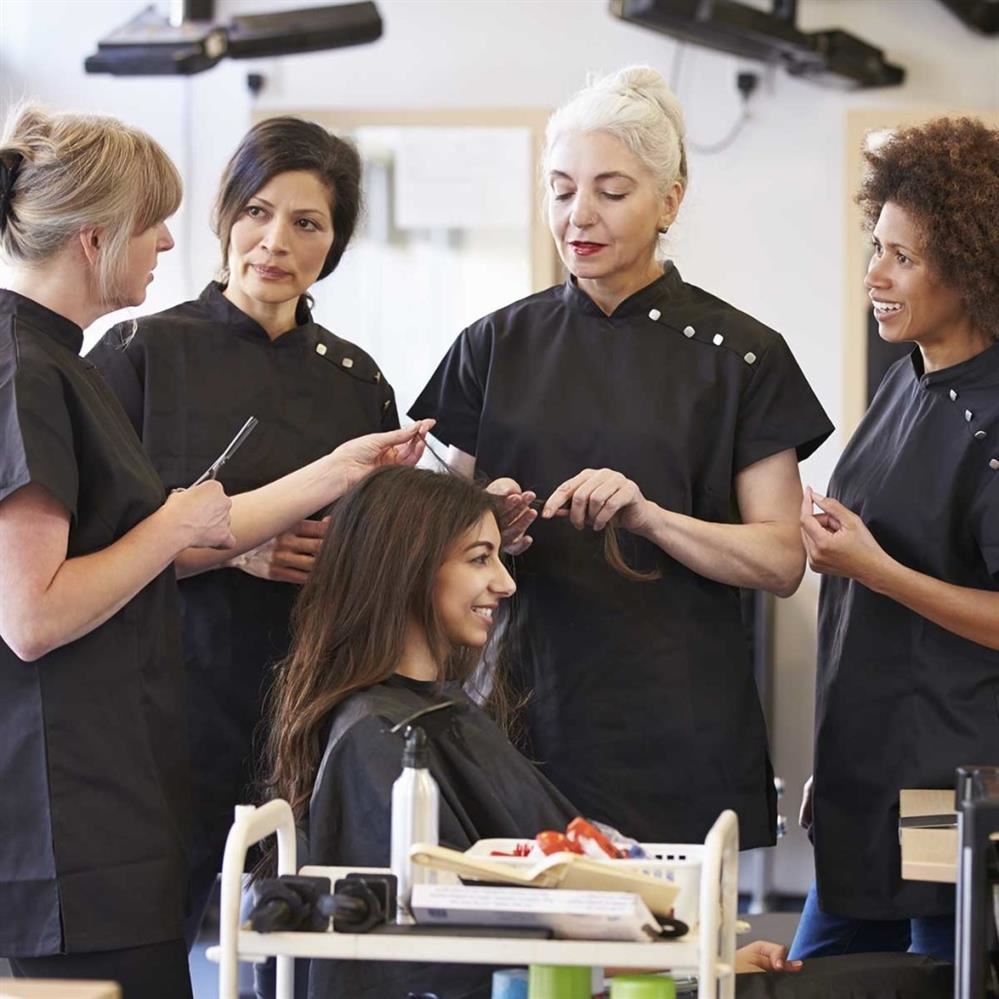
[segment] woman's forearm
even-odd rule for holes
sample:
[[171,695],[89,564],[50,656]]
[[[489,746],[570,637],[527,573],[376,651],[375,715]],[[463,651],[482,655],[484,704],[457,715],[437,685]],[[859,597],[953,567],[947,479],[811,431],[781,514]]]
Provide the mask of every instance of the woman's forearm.
[[[182,527],[163,514],[161,508],[112,544],[96,553],[63,560],[49,580],[24,572],[24,562],[12,552],[4,561],[3,576],[19,577],[4,579],[0,630],[6,643],[23,660],[32,661],[87,634],[108,620],[169,565],[190,540]],[[32,531],[27,537],[38,538]]]
[[892,599],[944,629],[964,638],[994,650],[999,650],[999,593],[951,584],[909,568],[886,555],[875,566],[858,576],[858,581],[869,589]]
[[342,464],[329,454],[281,478],[256,489],[232,497],[231,526],[236,539],[235,546],[224,551],[208,549],[187,549],[176,559],[177,575],[181,578],[219,567],[241,554],[257,547],[328,505],[345,492],[351,484]]
[[643,526],[635,532],[658,546],[667,554],[693,571],[715,581],[730,585],[765,590],[786,598],[796,591],[804,572],[805,556],[797,523],[771,522],[728,524],[709,522],[667,510],[647,500],[648,507],[643,517]]

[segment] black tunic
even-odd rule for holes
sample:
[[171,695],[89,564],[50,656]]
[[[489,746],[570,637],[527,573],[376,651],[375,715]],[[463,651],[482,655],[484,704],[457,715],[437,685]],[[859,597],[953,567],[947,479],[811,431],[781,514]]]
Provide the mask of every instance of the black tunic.
[[[125,607],[88,634],[28,664],[0,644],[0,955],[27,957],[132,947],[180,937],[186,864],[183,843],[189,778],[183,734],[182,664],[173,567],[147,584]],[[83,331],[70,321],[15,293],[0,290],[0,500],[29,483],[41,484],[71,515],[67,555],[70,559],[105,549],[163,504],[166,493],[122,409],[93,366],[78,357]]]
[[[793,447],[803,459],[830,434],[831,426],[781,336],[724,302],[684,282],[670,265],[662,277],[621,303],[610,318],[571,281],[515,303],[475,323],[461,334],[410,411],[412,417],[437,417],[436,436],[476,457],[476,469],[489,477],[510,476],[542,497],[585,467],[613,468],[636,481],[646,497],[668,509],[709,521],[738,522],[733,483],[736,473],[763,458]],[[765,729],[735,588],[707,580],[635,536],[622,533],[623,552],[635,566],[659,566],[664,577],[656,583],[627,582],[605,564],[601,536],[559,520],[534,523],[534,544],[517,562],[515,660],[522,664],[521,684],[534,694],[527,710],[528,754],[585,814],[610,822],[640,840],[701,841],[722,808],[737,810],[743,847],[772,844],[775,834],[775,803]]]
[[[260,325],[228,301],[213,282],[198,299],[141,320],[131,340],[129,324],[110,330],[89,355],[122,401],[149,456],[168,488],[189,486],[220,453],[249,415],[261,422],[219,477],[229,495],[249,491],[295,470],[356,436],[399,427],[393,392],[367,353],[314,323],[303,300],[299,307],[296,327],[272,341]],[[227,567],[180,581],[185,661],[189,677],[188,710],[195,785],[195,866],[213,880],[235,804],[249,799],[253,757],[251,744],[260,716],[269,665],[287,653],[290,611],[300,587],[263,579]]]
[[[916,917],[954,912],[953,887],[900,880],[898,792],[904,788],[946,788],[954,785],[954,767],[963,764],[999,764],[999,653],[964,639],[850,579],[823,577],[819,608],[817,722],[814,780],[814,836],[819,899],[823,909],[839,915],[876,919]],[[993,346],[971,360],[925,375],[919,350],[893,365],[839,461],[830,484],[829,493],[859,515],[888,554],[911,569],[959,586],[985,590],[999,590],[999,346]]]
[[[561,829],[579,813],[513,746],[485,714],[453,683],[439,691],[436,684],[396,677],[352,696],[335,709],[308,816],[308,857],[310,864],[388,867],[390,854],[392,784],[400,776],[404,734],[389,732],[394,725],[433,705],[452,700],[454,706],[415,719],[428,735],[431,771],[440,789],[440,843],[463,851],[479,839],[495,837],[530,838],[543,829]],[[434,992],[444,999],[466,999],[489,995],[490,971],[477,966],[317,961],[310,964],[310,998],[400,999],[408,993]]]

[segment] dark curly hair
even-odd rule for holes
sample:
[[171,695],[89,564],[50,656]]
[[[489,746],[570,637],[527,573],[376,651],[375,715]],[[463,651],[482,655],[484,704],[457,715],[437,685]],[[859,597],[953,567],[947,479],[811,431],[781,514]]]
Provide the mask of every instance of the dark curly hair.
[[313,172],[329,188],[334,239],[317,279],[326,278],[338,264],[353,234],[361,208],[361,186],[362,166],[357,150],[350,142],[332,134],[318,124],[289,116],[281,116],[263,120],[249,130],[226,167],[218,191],[212,227],[221,242],[223,277],[227,278],[226,269],[232,227],[250,199],[276,175],[292,171]]
[[967,117],[935,119],[926,124],[897,131],[880,147],[865,152],[868,169],[857,198],[869,227],[874,228],[885,202],[891,202],[908,212],[924,233],[926,258],[942,281],[960,293],[972,324],[985,333],[999,340],[999,255],[996,251],[996,221],[999,217],[999,130]]

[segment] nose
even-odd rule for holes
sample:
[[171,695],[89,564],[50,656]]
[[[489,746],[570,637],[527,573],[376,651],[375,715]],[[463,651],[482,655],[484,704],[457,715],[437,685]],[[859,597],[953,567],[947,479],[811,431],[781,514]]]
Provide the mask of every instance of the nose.
[[574,197],[571,206],[569,219],[572,226],[582,229],[592,225],[595,221],[596,213],[594,200],[585,191],[578,191]]
[[286,252],[288,244],[288,222],[279,214],[275,213],[263,232],[261,239],[261,246],[270,253],[281,253]]
[[865,286],[868,290],[872,290],[876,288],[884,288],[890,285],[890,279],[885,261],[886,255],[879,256],[875,251],[871,256],[868,266],[864,281]]
[[516,591],[516,584],[509,572],[501,561],[497,561],[497,570],[490,584],[490,589],[499,597],[503,599],[511,597]]
[[164,252],[168,251],[174,247],[175,243],[171,233],[165,222],[161,222],[157,240],[156,252]]

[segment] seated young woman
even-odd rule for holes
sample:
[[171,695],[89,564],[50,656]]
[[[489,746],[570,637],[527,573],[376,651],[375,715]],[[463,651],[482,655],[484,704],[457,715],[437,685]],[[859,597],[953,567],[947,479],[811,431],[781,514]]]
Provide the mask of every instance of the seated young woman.
[[[502,561],[498,517],[502,500],[458,477],[412,468],[385,468],[370,475],[336,503],[319,556],[294,611],[292,650],[277,671],[270,709],[267,791],[288,800],[308,843],[308,863],[386,867],[389,861],[392,783],[399,777],[406,724],[419,723],[428,737],[431,771],[440,788],[440,841],[460,851],[486,837],[531,837],[544,828],[561,828],[579,812],[512,744],[502,727],[512,713],[500,668],[492,670],[490,690],[482,708],[466,692],[503,600],[514,594],[515,584]],[[312,999],[335,997],[401,999],[408,993],[434,993],[442,999],[467,999],[489,995],[490,970],[478,966],[312,961],[306,994]],[[767,969],[785,967],[783,947],[755,944],[743,949],[745,962]]]

